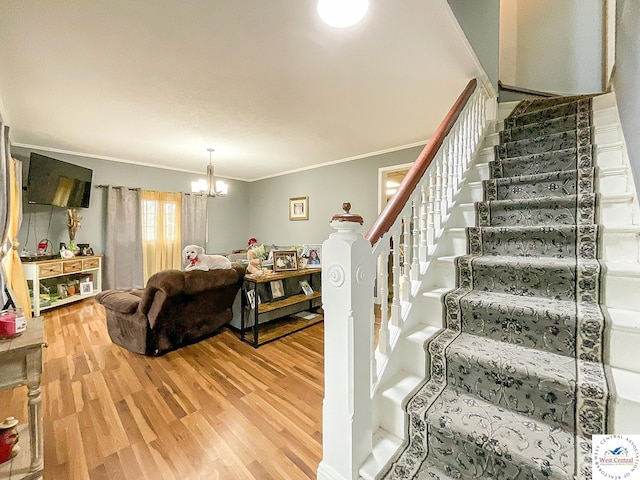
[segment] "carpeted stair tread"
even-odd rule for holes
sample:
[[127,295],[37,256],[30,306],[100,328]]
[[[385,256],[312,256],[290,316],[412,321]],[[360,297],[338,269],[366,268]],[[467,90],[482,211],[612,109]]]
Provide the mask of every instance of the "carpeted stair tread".
[[584,146],[591,142],[592,132],[591,128],[575,129],[549,135],[544,135],[529,139],[507,142],[494,146],[495,157],[502,159],[540,153],[551,152]]
[[[463,470],[476,473],[466,478],[484,478],[517,480],[539,478],[573,480],[574,458],[574,434],[559,428],[553,428],[544,422],[493,404],[475,396],[447,386],[427,412],[426,418],[430,434],[434,438],[430,445],[429,458],[455,465],[464,466]],[[478,448],[484,453],[478,458]]]
[[467,236],[469,240],[468,254],[477,255],[498,255],[521,256],[529,257],[534,256],[553,257],[557,258],[568,257],[575,257],[576,249],[577,229],[575,225],[539,226],[509,226],[487,227],[467,227]]
[[[495,256],[482,255],[484,256],[461,256],[456,258],[457,266],[472,264],[472,289],[526,296],[537,296],[550,299],[567,300],[575,299],[576,291],[576,280],[579,276],[578,268],[581,273],[599,272],[600,266],[598,260],[582,259],[579,264],[575,258],[532,257],[499,255]],[[593,294],[598,292],[589,292]]]
[[[586,163],[591,159],[592,150],[590,146],[583,147],[579,150],[574,147],[556,151],[503,158],[495,157],[495,160],[489,163],[490,170],[492,178],[501,178],[516,177],[526,175],[530,175],[576,169],[580,158]],[[589,167],[593,166],[592,160],[589,165]]]
[[499,134],[500,143],[504,143],[534,138],[544,135],[549,135],[577,129],[582,129],[591,127],[592,123],[590,112],[576,114],[550,119],[541,120],[536,122],[503,129]]
[[571,356],[575,356],[576,305],[574,301],[562,300],[549,301],[545,298],[516,295],[505,293],[477,291],[473,290],[460,300],[460,308],[462,320],[462,330],[475,335],[487,337],[516,345],[541,349],[557,354]]
[[473,394],[482,399],[520,413],[526,414],[553,427],[572,429],[574,424],[572,402],[574,397],[575,381],[575,362],[573,358],[541,350],[503,342],[463,332],[448,346],[448,385],[464,392]]
[[493,200],[516,199],[531,198],[548,195],[573,195],[577,193],[577,187],[578,171],[574,169],[572,170],[565,170],[522,175],[518,176],[497,178],[483,181],[485,200]]
[[562,105],[576,103],[582,100],[587,100],[594,97],[595,96],[590,94],[586,95],[562,96],[541,99],[527,100],[521,101],[511,113],[508,118],[516,117]]
[[595,205],[595,195],[564,195],[558,196],[550,195],[536,198],[496,200],[476,202],[477,218],[477,225],[482,227],[489,226],[531,226],[538,225],[542,226],[575,224],[578,216],[578,208],[591,202]]
[[567,116],[584,112],[590,112],[591,108],[591,99],[584,99],[582,100],[572,101],[554,106],[535,111],[522,113],[521,115],[509,116],[504,122],[504,128],[510,128],[539,122],[546,119],[550,119]]
[[427,460],[421,467],[415,479],[418,480],[460,480],[464,478],[455,467],[431,460]]

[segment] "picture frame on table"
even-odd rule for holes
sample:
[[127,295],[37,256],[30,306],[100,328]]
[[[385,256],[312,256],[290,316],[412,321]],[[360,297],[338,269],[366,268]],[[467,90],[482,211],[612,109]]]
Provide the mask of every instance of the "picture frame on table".
[[274,273],[292,271],[298,271],[298,265],[297,250],[277,250],[273,252],[273,269]]
[[304,196],[302,197],[293,197],[289,198],[289,221],[302,221],[309,220],[309,196]]
[[322,251],[322,244],[305,244],[303,247],[303,251],[302,256],[305,260],[305,268],[316,268],[321,267]]
[[256,297],[257,295],[258,302],[256,303],[261,304],[259,295],[255,294],[257,293],[255,289],[251,289],[246,291],[247,300],[249,305],[252,310],[255,308],[256,302]]
[[80,293],[81,295],[92,294],[93,292],[93,284],[90,282],[81,282],[79,285]]
[[300,285],[304,294],[307,295],[312,295],[314,292],[312,288],[306,280],[303,280],[299,282]]
[[270,282],[270,286],[271,290],[272,298],[273,299],[281,298],[285,296],[283,283],[282,280],[276,280]]

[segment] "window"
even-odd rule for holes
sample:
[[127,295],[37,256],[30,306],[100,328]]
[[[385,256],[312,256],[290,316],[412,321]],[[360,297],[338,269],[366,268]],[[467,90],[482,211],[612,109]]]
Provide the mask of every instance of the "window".
[[165,269],[181,269],[180,219],[181,205],[181,195],[178,193],[142,191],[142,200],[143,270],[145,283],[152,274]]

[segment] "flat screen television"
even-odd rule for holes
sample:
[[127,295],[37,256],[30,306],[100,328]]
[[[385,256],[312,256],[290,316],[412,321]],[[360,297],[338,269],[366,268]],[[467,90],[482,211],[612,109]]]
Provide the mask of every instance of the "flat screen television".
[[31,153],[26,188],[27,203],[50,205],[68,208],[89,207],[93,170],[34,153]]

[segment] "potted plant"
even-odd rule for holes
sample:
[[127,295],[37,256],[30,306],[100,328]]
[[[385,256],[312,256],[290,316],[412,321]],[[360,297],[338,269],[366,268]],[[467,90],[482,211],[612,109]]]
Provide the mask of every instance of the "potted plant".
[[68,290],[70,295],[73,295],[77,293],[79,284],[78,280],[70,280],[68,283]]

